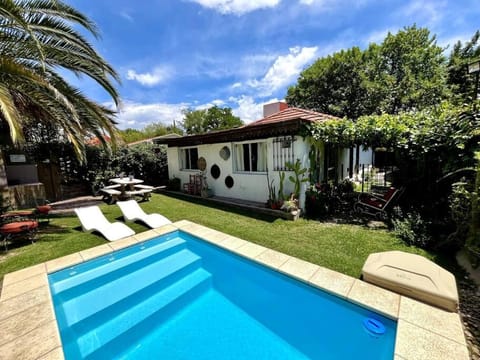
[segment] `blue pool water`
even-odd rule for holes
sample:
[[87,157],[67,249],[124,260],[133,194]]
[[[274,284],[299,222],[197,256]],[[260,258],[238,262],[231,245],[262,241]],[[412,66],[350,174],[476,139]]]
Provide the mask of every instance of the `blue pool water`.
[[373,312],[283,275],[182,232],[177,231],[49,275],[50,286],[66,359],[110,359],[115,358],[146,359],[392,359],[396,332],[396,322]]

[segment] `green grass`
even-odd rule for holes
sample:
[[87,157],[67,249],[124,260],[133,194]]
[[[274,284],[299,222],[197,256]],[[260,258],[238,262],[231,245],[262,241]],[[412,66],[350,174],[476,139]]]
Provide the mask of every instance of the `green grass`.
[[[424,255],[431,259],[436,260],[434,255],[413,247],[408,247],[402,243],[389,231],[382,229],[371,229],[364,226],[339,224],[301,219],[294,222],[251,214],[243,211],[214,207],[186,201],[163,195],[154,194],[150,202],[140,203],[145,212],[159,212],[174,222],[179,220],[186,219],[267,247],[358,278],[365,260],[370,253],[391,250],[399,250]],[[104,238],[99,235],[81,232],[79,220],[74,216],[52,218],[49,226],[43,227],[35,244],[31,245],[27,244],[10,249],[7,254],[0,254],[0,278],[9,272],[105,243]],[[116,205],[101,205],[102,211],[110,221],[120,220],[121,212]],[[137,233],[148,230],[145,226],[135,223],[130,225]]]

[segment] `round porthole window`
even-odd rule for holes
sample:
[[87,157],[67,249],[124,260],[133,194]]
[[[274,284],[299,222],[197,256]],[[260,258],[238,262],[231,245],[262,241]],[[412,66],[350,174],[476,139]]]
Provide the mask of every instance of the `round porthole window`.
[[220,151],[219,153],[220,157],[224,160],[228,160],[230,156],[230,149],[226,146],[224,146]]
[[219,166],[215,164],[211,167],[210,171],[211,175],[214,179],[218,179],[220,175],[221,172]]
[[227,176],[225,179],[225,184],[227,187],[228,188],[232,188],[234,184],[234,180],[231,176]]

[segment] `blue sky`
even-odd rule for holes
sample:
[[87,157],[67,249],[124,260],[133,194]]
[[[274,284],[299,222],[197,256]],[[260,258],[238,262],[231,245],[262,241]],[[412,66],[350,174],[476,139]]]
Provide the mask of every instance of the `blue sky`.
[[[300,72],[319,58],[353,46],[366,47],[372,42],[380,43],[389,31],[395,33],[400,29],[415,23],[437,35],[437,43],[443,47],[468,40],[480,26],[480,8],[478,0],[361,0],[355,1],[337,0],[92,0],[65,0],[71,5],[85,14],[97,24],[102,39],[89,38],[96,48],[118,72],[123,82],[118,87],[122,100],[122,106],[118,118],[118,128],[123,129],[130,127],[140,129],[153,122],[171,123],[182,119],[182,108],[202,109],[214,105],[231,107],[234,113],[247,123],[262,117],[262,104],[284,99],[289,86],[295,83]],[[86,94],[101,103],[111,104],[109,97],[93,82],[67,74],[68,78]]]

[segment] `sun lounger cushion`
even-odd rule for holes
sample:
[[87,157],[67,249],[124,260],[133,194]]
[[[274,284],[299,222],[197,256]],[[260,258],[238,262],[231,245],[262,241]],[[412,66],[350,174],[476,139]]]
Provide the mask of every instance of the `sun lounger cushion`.
[[398,293],[436,306],[453,312],[457,311],[459,301],[455,278],[451,273],[429,260],[419,255],[411,254],[399,251],[389,251],[378,253],[370,254],[366,261],[362,270],[362,276],[364,281],[383,287]]

